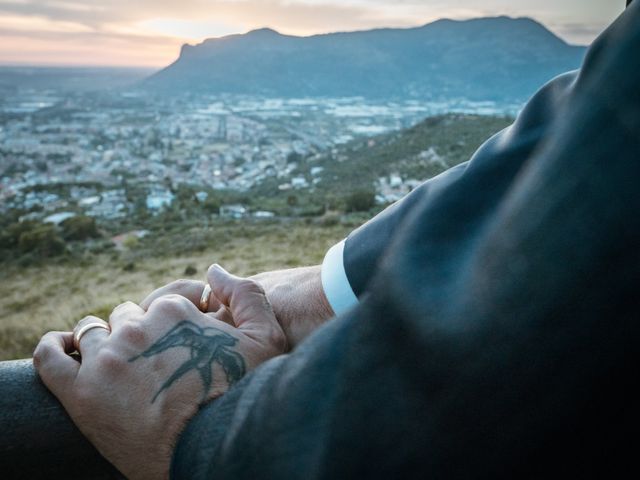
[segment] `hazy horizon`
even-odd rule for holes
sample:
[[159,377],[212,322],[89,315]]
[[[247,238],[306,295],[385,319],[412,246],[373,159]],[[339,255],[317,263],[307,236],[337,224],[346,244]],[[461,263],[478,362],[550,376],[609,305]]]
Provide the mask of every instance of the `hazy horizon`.
[[4,67],[74,67],[135,68],[158,69],[168,65],[178,57],[181,45],[199,43],[205,39],[243,33],[260,28],[271,28],[283,34],[300,36],[381,28],[409,28],[422,26],[442,18],[458,20],[506,15],[512,17],[529,17],[539,22],[568,43],[576,45],[588,45],[624,8],[624,0],[567,0],[559,4],[554,0],[522,0],[517,6],[506,0],[485,0],[479,7],[477,1],[411,0],[242,0],[184,0],[177,2],[166,0],[141,0],[133,4],[124,0],[64,0],[0,0],[0,65]]
[[[147,70],[152,71],[161,69],[167,66],[178,58],[182,43],[176,54],[175,59],[166,64],[160,65],[119,65],[71,64],[52,63],[52,64],[43,63],[39,64],[22,63],[3,63],[0,59],[0,68],[64,68],[71,69],[75,68],[82,69],[115,69],[138,70]],[[207,37],[197,42],[186,42],[192,45],[199,44],[209,39],[216,39],[223,38],[235,35],[245,35],[254,30],[269,29],[274,30],[283,35],[301,38],[322,35],[327,35],[341,33],[351,33],[361,31],[384,29],[406,29],[419,28],[441,20],[453,20],[460,21],[471,20],[477,18],[490,18],[488,17],[475,17],[467,19],[454,19],[443,17],[434,21],[416,25],[411,27],[405,27],[381,26],[370,29],[354,30],[346,30],[330,31],[305,35],[295,35],[283,33],[271,26],[264,26],[251,29],[244,32],[234,33],[223,35],[216,37]],[[557,32],[553,32],[547,25],[544,26],[561,38]],[[544,25],[536,19],[532,19],[534,20]],[[585,46],[573,43],[573,45]],[[521,17],[511,17],[514,18],[523,18]]]

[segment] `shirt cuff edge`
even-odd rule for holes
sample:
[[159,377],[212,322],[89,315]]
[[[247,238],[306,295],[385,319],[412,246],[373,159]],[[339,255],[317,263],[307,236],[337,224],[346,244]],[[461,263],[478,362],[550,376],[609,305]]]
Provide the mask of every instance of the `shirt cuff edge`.
[[322,265],[321,274],[322,286],[326,297],[336,316],[341,314],[358,304],[358,300],[349,282],[344,265],[344,251],[346,239],[331,248],[326,254]]

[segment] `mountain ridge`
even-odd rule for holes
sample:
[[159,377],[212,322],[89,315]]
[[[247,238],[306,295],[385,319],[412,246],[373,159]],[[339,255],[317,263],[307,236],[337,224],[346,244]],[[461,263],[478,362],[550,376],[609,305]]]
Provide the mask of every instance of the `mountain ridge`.
[[282,33],[275,29],[267,26],[253,29],[243,33],[237,33],[216,37],[212,37],[205,39],[201,42],[196,44],[185,43],[182,47],[196,47],[219,40],[231,39],[241,37],[252,36],[258,34],[268,34],[280,37],[303,39],[341,35],[352,35],[364,33],[371,33],[393,31],[403,32],[415,30],[420,30],[441,24],[453,24],[500,21],[504,20],[517,22],[530,23],[542,28],[546,31],[568,46],[573,46],[582,48],[585,46],[579,45],[574,45],[569,43],[547,28],[541,23],[530,17],[513,17],[506,15],[501,15],[490,17],[481,17],[463,20],[447,18],[441,18],[423,25],[411,27],[381,27],[370,29],[347,31],[340,31],[321,33],[309,35],[295,35]]
[[571,45],[531,18],[499,16],[462,20],[441,19],[419,27],[405,28],[381,28],[369,30],[320,34],[304,37],[282,34],[270,28],[257,29],[246,33],[207,39],[197,45],[183,44],[179,59],[146,80],[144,86],[158,92],[230,93],[281,96],[285,97],[306,96],[324,97],[341,96],[430,98],[461,97],[477,100],[523,99],[555,75],[578,67],[585,53],[585,47]]

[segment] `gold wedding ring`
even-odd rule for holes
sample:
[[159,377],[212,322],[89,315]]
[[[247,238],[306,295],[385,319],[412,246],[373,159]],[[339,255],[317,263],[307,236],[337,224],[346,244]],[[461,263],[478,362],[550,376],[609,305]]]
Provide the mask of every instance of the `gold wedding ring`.
[[110,332],[111,330],[109,326],[102,323],[94,322],[86,325],[81,328],[74,334],[73,341],[74,348],[79,352],[80,351],[79,344],[82,337],[89,331],[96,328],[100,328],[106,330]]
[[201,311],[204,313],[207,313],[209,308],[210,300],[210,296],[212,292],[210,285],[206,284],[205,286],[201,297],[199,306]]

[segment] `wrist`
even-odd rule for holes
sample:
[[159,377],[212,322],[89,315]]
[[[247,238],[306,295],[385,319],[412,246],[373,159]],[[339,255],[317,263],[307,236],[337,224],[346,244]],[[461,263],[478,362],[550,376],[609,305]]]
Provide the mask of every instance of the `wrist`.
[[251,278],[256,281],[264,288],[267,297],[273,308],[277,318],[287,337],[291,346],[296,346],[318,327],[335,315],[325,295],[322,285],[320,266],[309,267],[262,273]]

